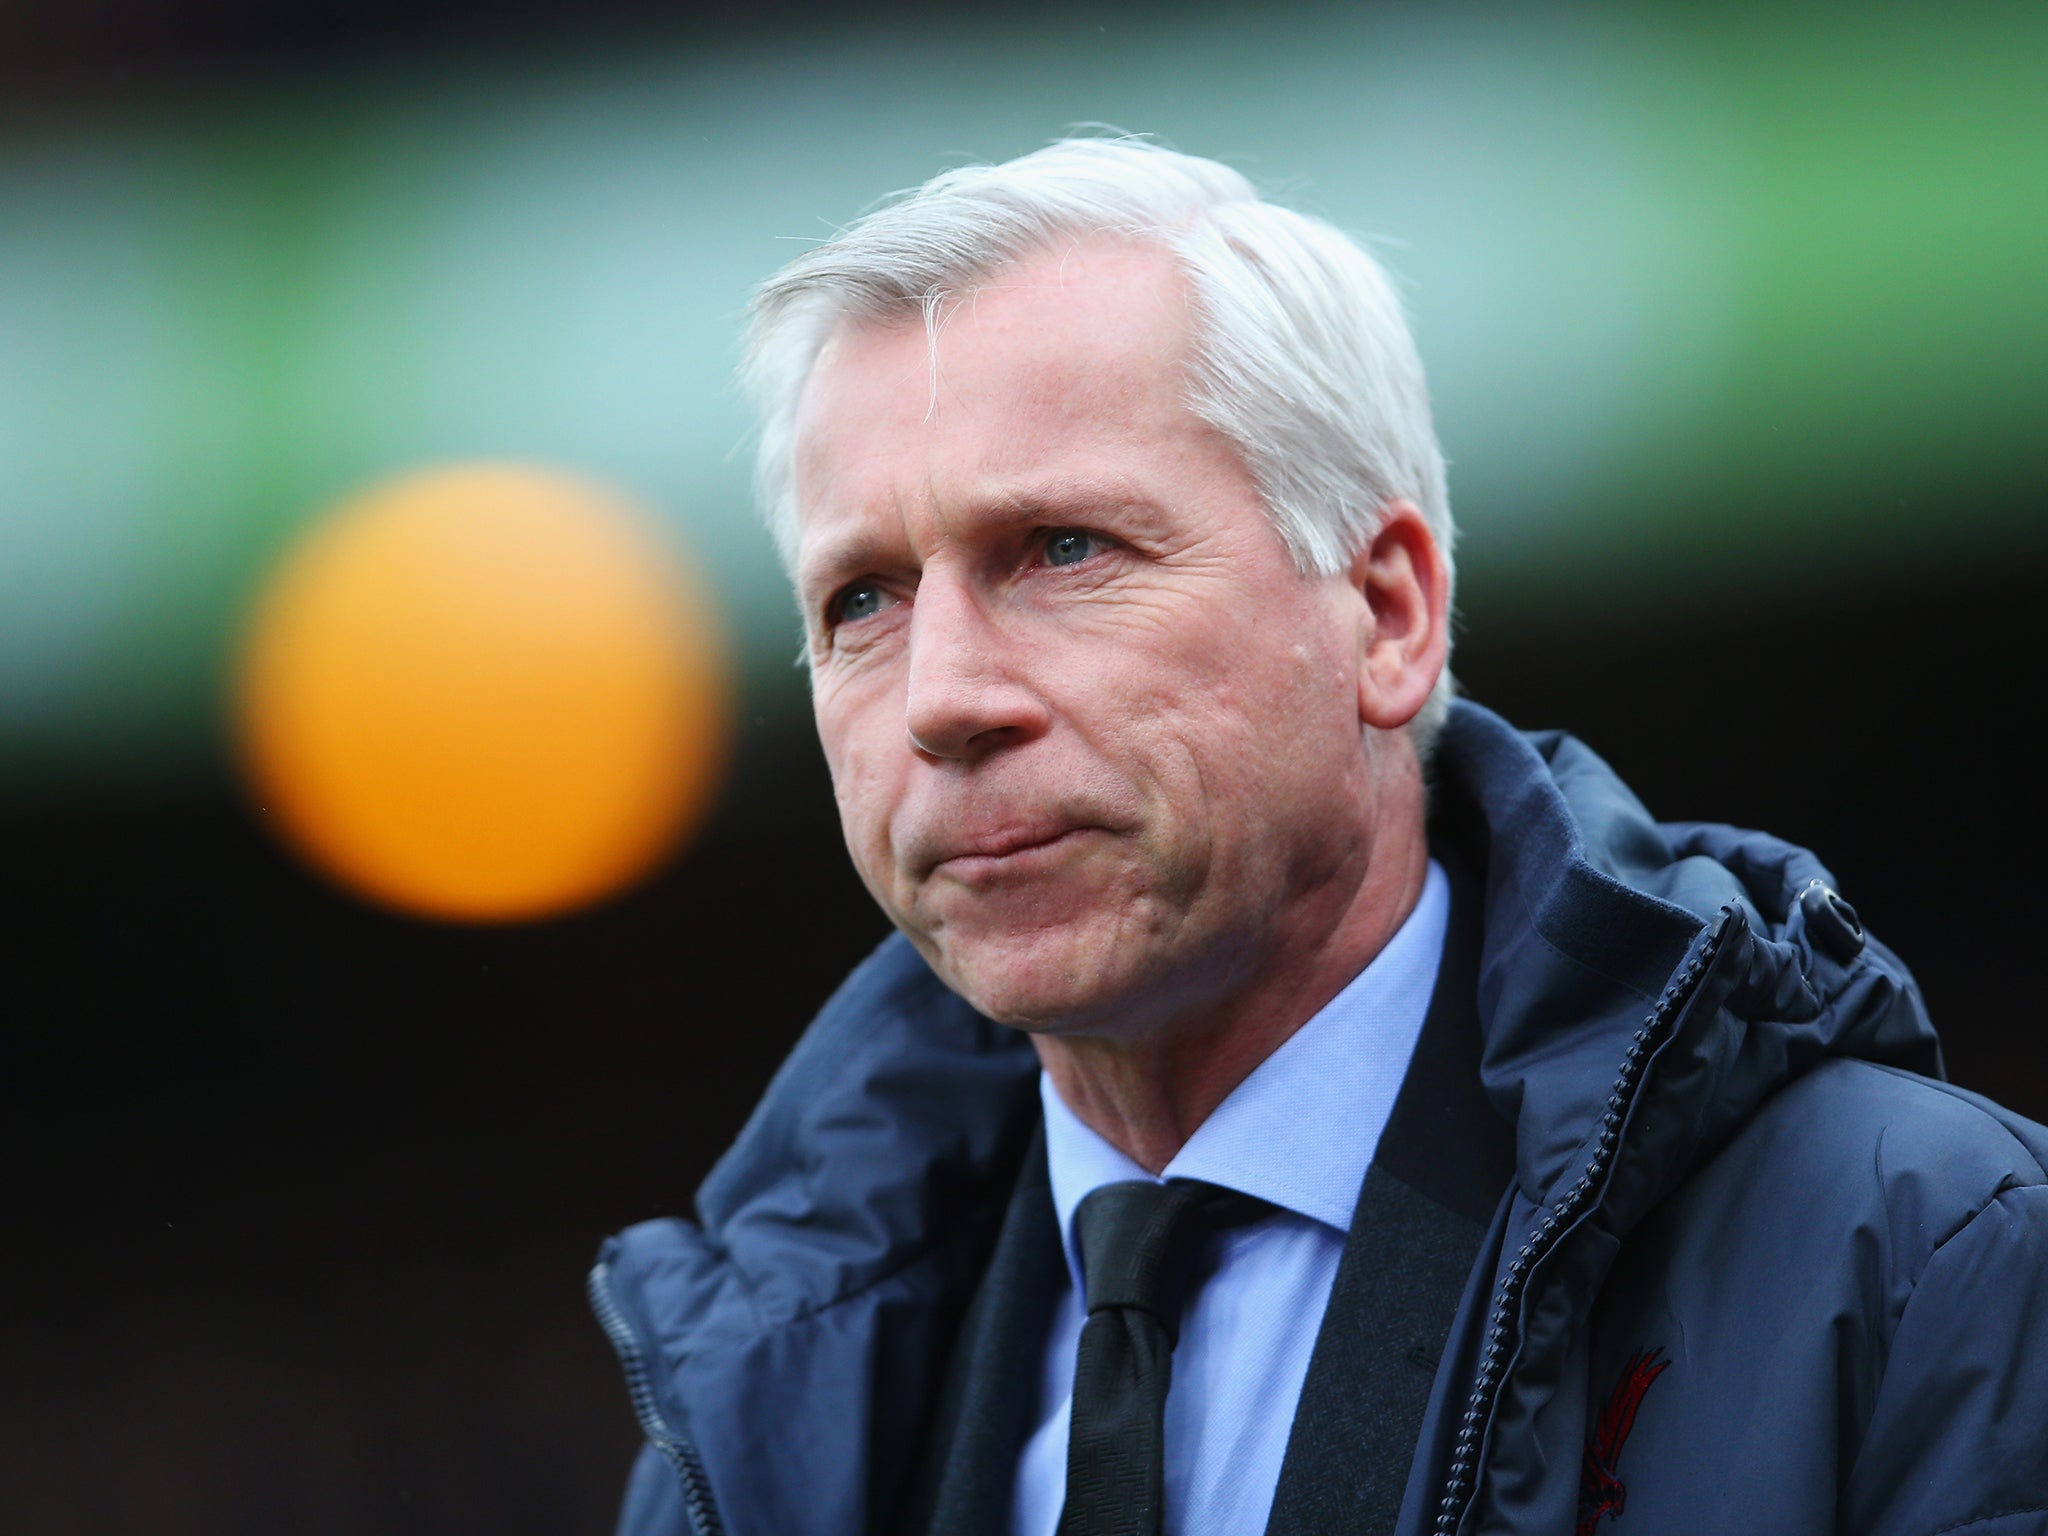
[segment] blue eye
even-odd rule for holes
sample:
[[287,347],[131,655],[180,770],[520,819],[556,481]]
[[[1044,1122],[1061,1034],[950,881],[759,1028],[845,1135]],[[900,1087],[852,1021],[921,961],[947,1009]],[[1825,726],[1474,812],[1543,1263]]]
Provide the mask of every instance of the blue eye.
[[1082,530],[1064,529],[1053,531],[1046,540],[1045,557],[1047,564],[1054,566],[1066,566],[1080,563],[1098,550],[1099,542],[1095,535]]
[[854,622],[871,617],[883,608],[886,595],[878,584],[871,582],[857,582],[841,590],[834,598],[830,606],[832,619],[838,623]]

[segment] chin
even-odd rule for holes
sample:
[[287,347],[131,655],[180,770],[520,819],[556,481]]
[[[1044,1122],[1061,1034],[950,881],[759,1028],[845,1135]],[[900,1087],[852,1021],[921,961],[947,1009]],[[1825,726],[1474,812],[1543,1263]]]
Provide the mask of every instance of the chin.
[[1124,957],[1089,942],[1089,936],[1070,927],[1027,935],[979,936],[942,935],[936,944],[920,944],[941,979],[982,1014],[999,1023],[1025,1031],[1059,1034],[1096,1031],[1090,1027],[1128,1013],[1127,1001],[1138,982]]

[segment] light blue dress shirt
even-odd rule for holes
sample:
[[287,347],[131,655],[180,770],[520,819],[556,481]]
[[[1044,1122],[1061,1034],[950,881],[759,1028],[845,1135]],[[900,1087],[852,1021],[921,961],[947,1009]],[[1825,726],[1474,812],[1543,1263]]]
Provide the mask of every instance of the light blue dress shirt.
[[[1259,1197],[1280,1208],[1258,1222],[1214,1237],[1216,1266],[1184,1309],[1164,1421],[1165,1536],[1258,1536],[1266,1526],[1294,1413],[1359,1193],[1424,1021],[1443,949],[1450,905],[1446,876],[1432,860],[1421,898],[1407,920],[1365,970],[1248,1076],[1192,1135],[1161,1176],[1197,1178]],[[1064,1498],[1069,1417],[1079,1336],[1085,1318],[1073,1217],[1083,1197],[1102,1184],[1150,1175],[1083,1123],[1041,1078],[1051,1190],[1065,1246],[1069,1284],[1059,1301],[1045,1355],[1037,1426],[1025,1445],[1013,1494],[1012,1536],[1054,1536]]]

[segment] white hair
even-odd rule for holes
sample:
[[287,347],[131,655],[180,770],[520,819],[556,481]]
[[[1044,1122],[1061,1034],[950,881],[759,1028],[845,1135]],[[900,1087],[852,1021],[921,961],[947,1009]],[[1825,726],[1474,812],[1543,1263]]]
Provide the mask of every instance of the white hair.
[[[1304,572],[1341,573],[1370,541],[1389,502],[1405,498],[1421,511],[1449,567],[1454,533],[1421,363],[1388,275],[1356,242],[1322,220],[1262,200],[1249,180],[1226,166],[1131,138],[1075,138],[1000,165],[955,169],[893,199],[775,273],[755,294],[742,382],[760,420],[755,492],[786,567],[794,572],[798,534],[794,484],[795,421],[803,388],[823,346],[845,324],[895,324],[920,315],[930,331],[947,299],[1005,264],[1068,240],[1112,234],[1156,244],[1174,257],[1188,282],[1194,317],[1189,406],[1237,447],[1288,550]],[[1409,732],[1425,756],[1442,722],[1455,686],[1447,668]]]

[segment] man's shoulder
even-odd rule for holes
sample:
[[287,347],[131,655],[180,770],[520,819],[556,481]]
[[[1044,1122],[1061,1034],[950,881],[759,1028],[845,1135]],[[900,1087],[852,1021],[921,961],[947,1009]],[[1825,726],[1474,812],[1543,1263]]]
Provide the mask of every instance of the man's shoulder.
[[1856,1059],[1833,1059],[1796,1078],[1763,1104],[1738,1138],[1766,1141],[1793,1177],[1828,1172],[1847,1174],[1865,1166],[1872,1189],[1899,1194],[1909,1186],[1967,1189],[2048,1183],[2048,1129],[1972,1091],[1893,1066]]
[[1895,1067],[1854,1059],[1832,1059],[1799,1076],[1773,1095],[1674,1197],[1670,1216],[1680,1224],[1703,1222],[1720,1231],[1717,1245],[1725,1255],[1739,1255],[1753,1232],[1780,1255],[1863,1239],[1889,1270],[1911,1273],[1997,1198],[2011,1190],[2048,1186],[2048,1130],[1980,1095]]

